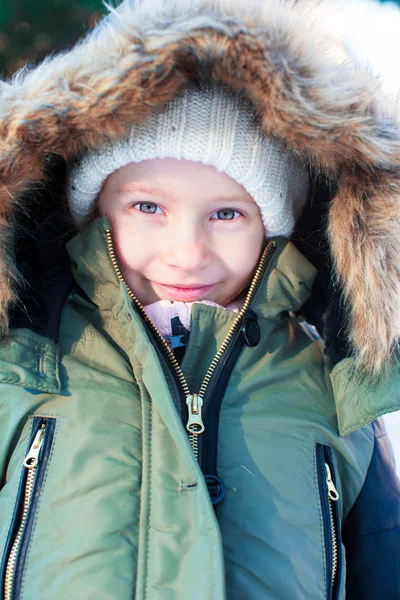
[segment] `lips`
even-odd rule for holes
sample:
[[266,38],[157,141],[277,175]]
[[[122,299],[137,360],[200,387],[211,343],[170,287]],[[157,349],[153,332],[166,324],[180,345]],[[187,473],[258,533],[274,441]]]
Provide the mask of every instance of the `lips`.
[[177,286],[168,285],[152,282],[152,285],[160,299],[166,299],[172,301],[192,301],[204,299],[206,296],[214,286],[214,284],[210,285]]

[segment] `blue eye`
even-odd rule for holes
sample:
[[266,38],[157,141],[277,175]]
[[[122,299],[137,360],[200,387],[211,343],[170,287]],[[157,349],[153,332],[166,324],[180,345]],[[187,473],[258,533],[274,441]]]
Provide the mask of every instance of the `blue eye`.
[[239,212],[233,209],[224,209],[217,211],[212,217],[213,219],[224,220],[232,220],[236,218],[237,216],[241,216]]
[[148,202],[143,202],[135,205],[135,209],[136,208],[140,211],[149,214],[153,214],[157,212],[158,207],[156,204]]

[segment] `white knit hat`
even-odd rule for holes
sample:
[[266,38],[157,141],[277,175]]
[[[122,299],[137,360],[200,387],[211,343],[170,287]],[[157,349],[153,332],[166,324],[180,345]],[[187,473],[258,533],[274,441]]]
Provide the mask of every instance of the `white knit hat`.
[[290,235],[307,198],[309,183],[307,171],[297,155],[285,148],[279,139],[267,137],[256,117],[253,105],[241,96],[228,91],[224,88],[217,86],[203,90],[188,90],[165,105],[161,110],[152,112],[144,123],[131,127],[128,138],[120,139],[95,151],[88,152],[70,172],[67,192],[70,211],[76,223],[81,224],[90,215],[93,204],[108,176],[116,170],[132,162],[136,163],[146,160],[167,158],[184,159],[211,165],[219,171],[226,173],[244,187],[259,206],[267,236]]

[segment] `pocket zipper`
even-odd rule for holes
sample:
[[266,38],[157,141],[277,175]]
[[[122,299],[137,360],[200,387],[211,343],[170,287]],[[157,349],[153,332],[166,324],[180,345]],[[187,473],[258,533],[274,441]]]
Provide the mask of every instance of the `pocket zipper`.
[[327,490],[329,503],[329,509],[331,526],[332,546],[332,587],[334,586],[336,579],[337,572],[338,568],[338,538],[335,524],[334,515],[333,503],[339,501],[339,495],[335,486],[333,482],[330,468],[327,462],[325,461]]
[[[21,478],[20,491],[14,513],[12,530],[7,546],[5,556],[3,560],[4,576],[3,582],[4,600],[11,600],[18,597],[18,593],[15,589],[15,583],[18,576],[19,564],[24,562],[25,556],[21,557],[23,544],[27,547],[25,543],[25,533],[32,522],[37,502],[38,496],[36,489],[43,481],[44,473],[52,442],[55,426],[55,419],[38,418],[34,420],[34,432],[23,462],[24,471]],[[31,528],[26,534],[30,536]]]
[[340,570],[341,536],[339,516],[338,502],[340,498],[335,482],[335,476],[333,462],[332,451],[328,446],[320,444],[316,444],[316,450],[318,485],[323,523],[323,528],[326,562],[326,583],[327,589],[326,600],[335,600],[339,588]]

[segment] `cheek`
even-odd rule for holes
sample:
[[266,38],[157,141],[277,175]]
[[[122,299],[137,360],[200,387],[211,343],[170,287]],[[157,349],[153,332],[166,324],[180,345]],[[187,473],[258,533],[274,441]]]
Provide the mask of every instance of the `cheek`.
[[233,280],[235,277],[237,282],[238,281],[242,284],[248,283],[252,278],[255,272],[259,262],[260,256],[260,251],[255,254],[248,254],[240,259],[242,260],[237,260],[233,267]]
[[146,263],[149,245],[148,240],[141,230],[135,227],[133,223],[126,219],[117,219],[113,218],[111,222],[114,242],[118,258],[122,268],[136,270],[140,269],[142,265]]
[[225,246],[223,250],[226,263],[229,267],[232,274],[233,278],[247,278],[252,276],[258,265],[264,244],[264,229],[257,228],[252,234],[243,236],[237,236],[232,242]]

